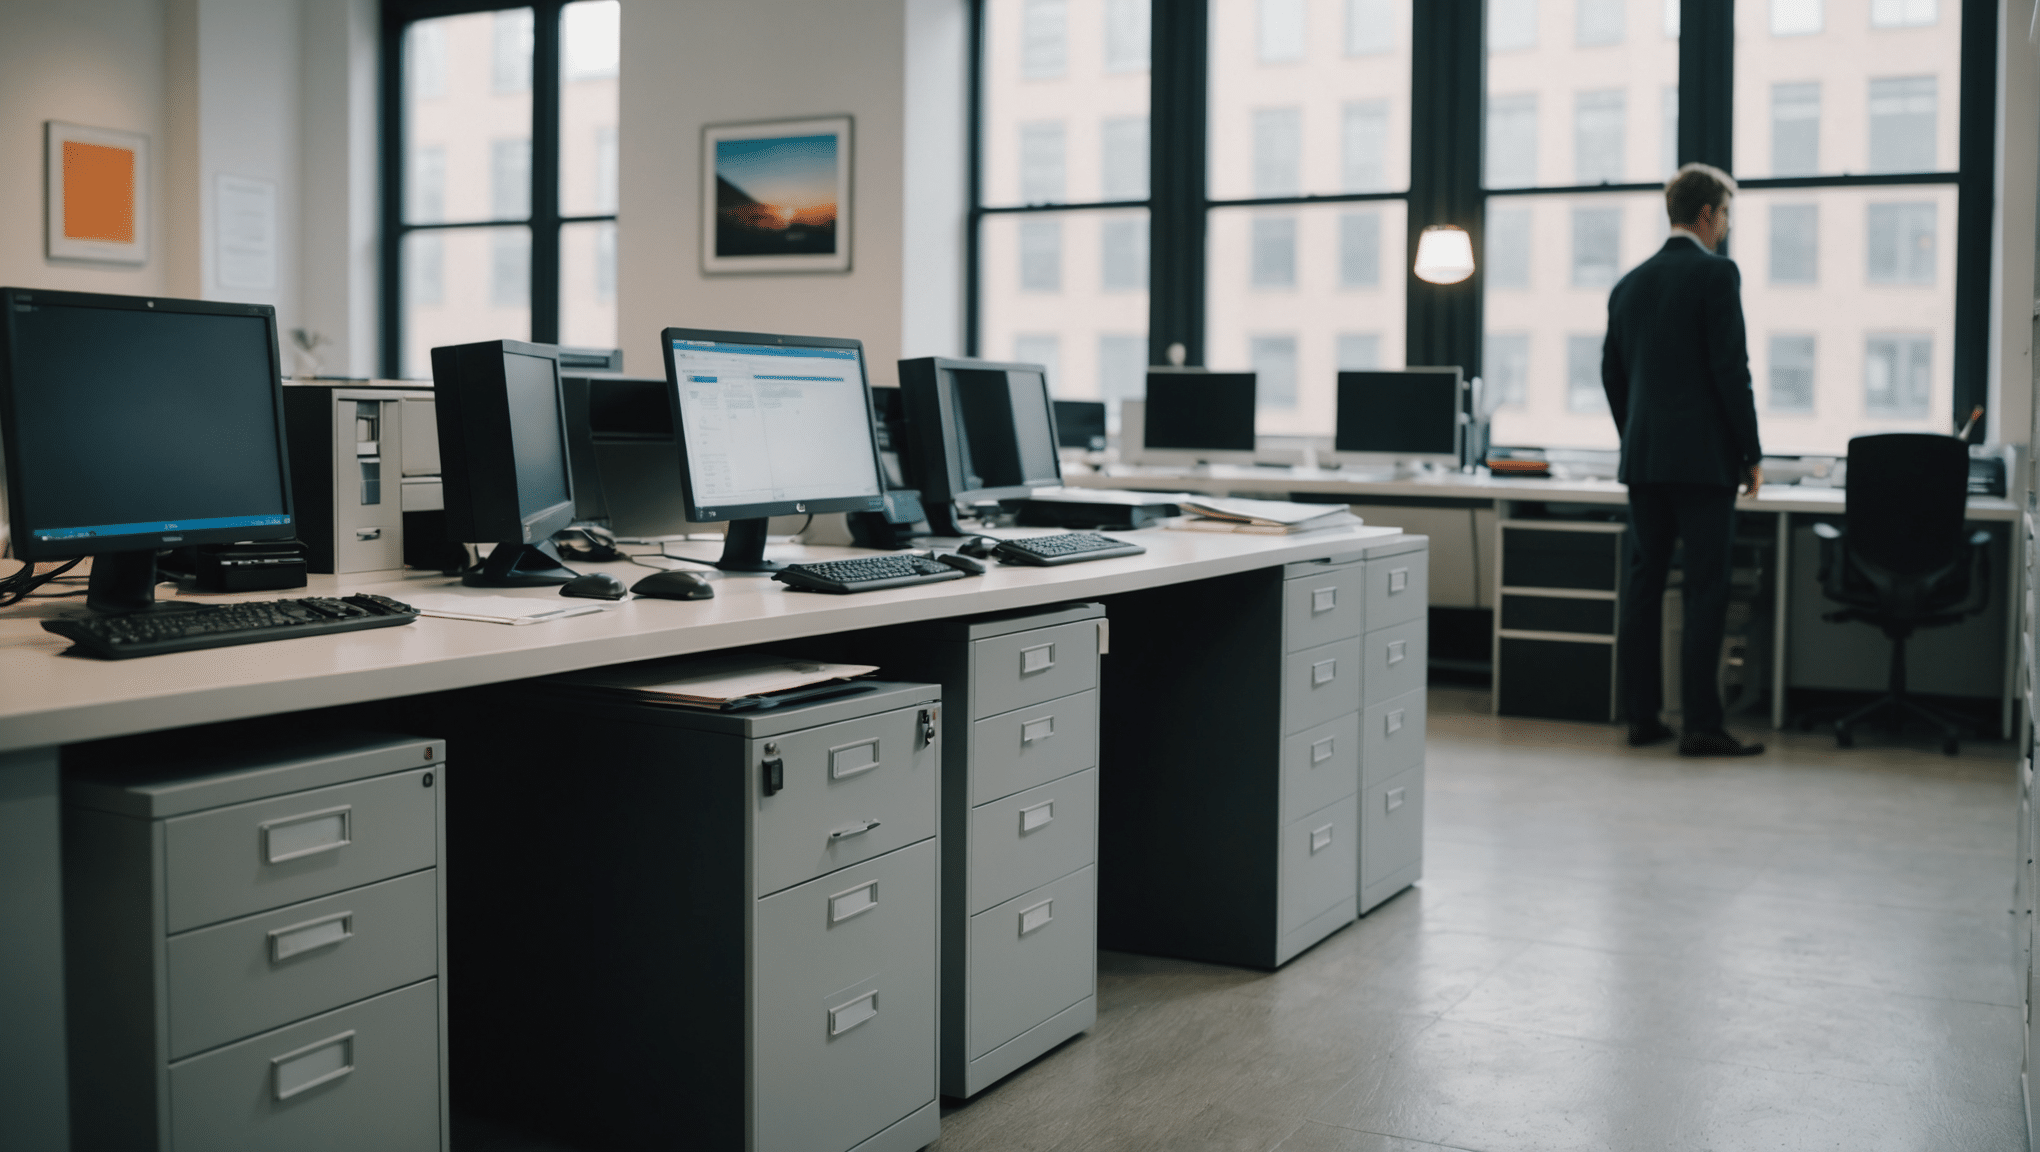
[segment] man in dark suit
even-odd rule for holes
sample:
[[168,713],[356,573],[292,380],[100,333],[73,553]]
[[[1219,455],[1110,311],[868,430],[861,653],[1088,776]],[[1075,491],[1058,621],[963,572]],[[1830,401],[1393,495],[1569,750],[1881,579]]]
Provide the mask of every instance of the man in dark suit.
[[1672,234],[1660,251],[1624,276],[1610,293],[1602,366],[1603,385],[1622,441],[1620,478],[1629,488],[1631,554],[1625,577],[1619,635],[1622,690],[1633,747],[1657,743],[1674,736],[1658,715],[1662,702],[1661,608],[1676,541],[1683,540],[1683,646],[1680,669],[1684,730],[1678,749],[1683,755],[1747,755],[1763,751],[1760,744],[1744,745],[1726,732],[1717,678],[1730,586],[1737,489],[1754,496],[1764,480],[1736,264],[1714,252],[1728,232],[1730,203],[1737,186],[1726,173],[1705,164],[1686,164],[1665,185]]

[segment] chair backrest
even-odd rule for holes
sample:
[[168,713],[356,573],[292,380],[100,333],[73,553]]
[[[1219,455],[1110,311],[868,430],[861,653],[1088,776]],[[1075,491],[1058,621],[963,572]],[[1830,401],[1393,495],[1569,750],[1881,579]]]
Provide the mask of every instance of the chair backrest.
[[1917,575],[1938,571],[1956,562],[1962,546],[1969,468],[1967,444],[1953,436],[1921,433],[1892,433],[1857,437],[1850,441],[1846,485],[1846,524],[1849,550],[1856,556],[1892,574]]

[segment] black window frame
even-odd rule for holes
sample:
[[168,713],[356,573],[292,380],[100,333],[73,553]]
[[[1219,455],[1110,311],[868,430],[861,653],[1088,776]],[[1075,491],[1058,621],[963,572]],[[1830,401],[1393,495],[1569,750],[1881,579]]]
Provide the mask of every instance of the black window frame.
[[[384,377],[398,378],[403,366],[403,244],[410,233],[513,226],[528,227],[531,244],[529,298],[530,332],[513,337],[537,343],[558,343],[560,320],[560,243],[565,225],[617,221],[617,213],[564,215],[559,210],[562,11],[573,0],[382,0],[379,61],[380,207],[380,361]],[[404,218],[407,139],[404,111],[405,60],[403,35],[411,24],[425,19],[528,8],[533,12],[532,102],[530,214],[526,217],[441,223],[407,223]]]
[[[1166,364],[1169,346],[1181,343],[1191,366],[1204,364],[1207,220],[1213,208],[1405,200],[1409,255],[1428,224],[1454,224],[1469,231],[1477,254],[1475,275],[1455,285],[1419,281],[1406,258],[1406,362],[1412,365],[1460,365],[1469,377],[1481,373],[1485,255],[1483,222],[1489,197],[1658,192],[1659,182],[1489,189],[1482,186],[1486,89],[1485,0],[1417,0],[1412,5],[1411,153],[1409,187],[1400,192],[1213,200],[1206,185],[1209,99],[1209,0],[1154,0],[1151,9],[1150,185],[1147,200],[987,207],[983,202],[985,0],[966,0],[970,14],[968,225],[966,243],[966,355],[980,354],[982,231],[990,215],[1146,207],[1150,214],[1149,363]],[[1949,417],[1959,426],[1975,406],[1988,404],[1991,247],[1995,170],[1997,13],[1995,4],[1960,3],[1958,168],[1953,172],[1739,179],[1743,190],[1953,184],[1957,189],[1953,404]],[[1706,162],[1731,172],[1735,46],[1732,3],[1681,4],[1678,162]],[[1981,442],[1984,422],[1979,421],[1970,439]]]

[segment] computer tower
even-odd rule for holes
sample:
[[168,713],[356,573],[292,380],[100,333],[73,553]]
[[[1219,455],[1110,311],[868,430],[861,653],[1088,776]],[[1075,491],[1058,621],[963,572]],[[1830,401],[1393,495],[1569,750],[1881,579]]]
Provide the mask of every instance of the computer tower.
[[309,571],[319,573],[346,573],[444,565],[447,543],[433,390],[411,382],[348,381],[343,382],[287,382],[283,389],[286,430],[292,488]]

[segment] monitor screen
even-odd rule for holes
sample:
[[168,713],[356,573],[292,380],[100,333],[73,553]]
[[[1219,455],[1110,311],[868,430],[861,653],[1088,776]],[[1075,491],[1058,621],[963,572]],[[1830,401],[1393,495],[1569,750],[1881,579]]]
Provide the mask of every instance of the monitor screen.
[[1400,456],[1457,456],[1461,395],[1460,375],[1457,369],[1432,370],[1414,369],[1402,371],[1339,371],[1337,378],[1337,406],[1334,448],[1335,452],[1363,452]]
[[958,462],[964,491],[1050,486],[1060,482],[1060,467],[1045,380],[1041,371],[1023,369],[961,368],[952,371],[952,396],[957,419]]
[[273,315],[263,308],[164,301],[152,310],[143,301],[72,294],[15,292],[8,295],[5,422],[13,486],[13,534],[23,555],[55,556],[290,536],[292,525],[280,433],[280,394]]
[[[845,340],[804,344],[795,336],[775,345],[731,339],[675,338],[667,341],[692,503],[698,518],[708,518],[714,509],[727,519],[743,508],[745,518],[784,512],[841,510],[877,506],[883,492],[860,350]],[[832,502],[832,507],[795,509],[791,504]]]
[[505,350],[504,371],[519,511],[525,518],[570,501],[566,438],[560,415],[556,359],[523,355]]
[[1105,448],[1107,435],[1107,419],[1106,404],[1101,401],[1055,400],[1054,409],[1060,447],[1096,450]]
[[1147,377],[1143,445],[1149,449],[1197,451],[1254,451],[1255,445],[1256,375],[1251,373],[1187,372],[1179,373],[1150,372]]

